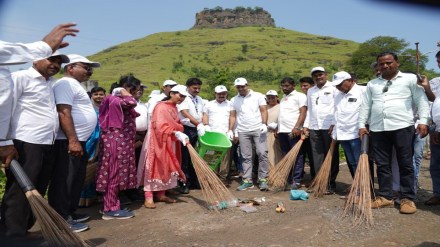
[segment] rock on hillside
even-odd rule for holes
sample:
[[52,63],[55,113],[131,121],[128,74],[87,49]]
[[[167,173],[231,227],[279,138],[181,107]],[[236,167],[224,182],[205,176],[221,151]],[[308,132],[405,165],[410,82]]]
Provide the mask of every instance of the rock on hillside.
[[222,9],[221,7],[217,7],[213,9],[206,9],[196,14],[196,22],[192,29],[209,28],[218,28],[222,29],[238,27],[251,26],[275,27],[275,23],[274,20],[269,13],[260,7],[250,8],[238,7],[234,9]]

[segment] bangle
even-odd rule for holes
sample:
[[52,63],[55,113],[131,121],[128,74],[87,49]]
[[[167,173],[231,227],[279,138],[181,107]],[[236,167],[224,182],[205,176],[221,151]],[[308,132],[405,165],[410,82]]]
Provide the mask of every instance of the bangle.
[[294,129],[301,130],[299,131],[303,130],[303,127],[297,127]]

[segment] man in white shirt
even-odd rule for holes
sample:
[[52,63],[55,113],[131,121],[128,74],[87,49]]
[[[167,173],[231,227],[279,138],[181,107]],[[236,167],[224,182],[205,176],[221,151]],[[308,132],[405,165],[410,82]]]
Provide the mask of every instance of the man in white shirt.
[[[327,74],[323,67],[316,67],[311,70],[311,75],[316,85],[309,89],[307,93],[307,115],[304,124],[303,133],[309,136],[312,151],[314,172],[317,174],[323,163],[332,142],[331,133],[335,123],[333,115],[334,109],[334,97],[339,93],[337,89],[331,85],[331,82],[327,81]],[[333,154],[330,175],[330,181],[328,191],[324,194],[333,194],[336,187],[336,178],[339,171],[339,155],[338,148],[336,147]]]
[[151,96],[147,103],[148,109],[148,124],[150,120],[154,109],[154,108],[158,102],[163,100],[164,98],[168,97],[171,90],[174,86],[178,84],[178,83],[172,80],[165,80],[163,83],[162,91],[163,92],[157,95],[152,95],[154,90],[153,89],[152,94],[149,95]]
[[[280,102],[278,120],[278,136],[283,156],[287,154],[300,139],[307,110],[306,103],[307,98],[306,95],[295,90],[295,82],[291,77],[287,77],[281,80],[280,86],[284,94]],[[291,179],[288,180],[291,182],[291,189],[298,189],[303,175],[304,167],[304,151],[302,150],[298,153]]]
[[11,90],[13,87],[9,69],[6,65],[12,65],[21,64],[45,58],[49,56],[58,49],[68,46],[68,43],[63,41],[64,37],[68,35],[75,36],[79,30],[73,27],[77,25],[73,23],[64,23],[66,24],[61,24],[56,27],[40,41],[26,44],[20,43],[12,43],[0,41],[0,126],[3,126],[0,129],[0,162],[4,162],[6,166],[8,166],[17,153],[13,145],[12,141],[6,141],[6,137],[10,123],[12,108],[12,92]]
[[55,167],[48,193],[48,199],[50,204],[70,225],[73,231],[78,232],[88,229],[87,225],[79,222],[79,218],[86,219],[88,217],[80,217],[74,212],[77,208],[84,180],[88,156],[85,150],[85,143],[95,128],[97,121],[96,114],[87,93],[80,83],[89,80],[93,72],[93,69],[101,66],[98,62],[93,62],[82,56],[75,54],[68,55],[70,62],[64,66],[64,70],[65,76],[57,81],[53,87],[57,109],[59,115],[60,127],[56,138],[54,150],[55,158]]
[[[381,76],[368,82],[366,91],[359,115],[359,135],[369,134],[377,166],[377,174],[379,185],[378,197],[372,203],[372,208],[377,208],[390,206],[394,206],[392,187],[392,174],[391,170],[392,150],[394,146],[399,167],[400,179],[400,191],[401,197],[400,212],[404,214],[411,214],[416,212],[414,181],[414,169],[412,160],[413,148],[413,141],[415,129],[414,122],[413,104],[417,107],[420,122],[417,126],[417,132],[422,138],[428,134],[428,128],[427,124],[429,115],[429,109],[428,100],[422,88],[417,83],[417,75],[399,72],[399,63],[397,55],[391,52],[385,52],[377,55],[377,66],[381,73]],[[370,132],[364,127],[368,120]]]
[[333,75],[332,84],[341,92],[335,96],[335,110],[334,115],[336,124],[333,129],[332,135],[334,140],[338,140],[344,150],[347,162],[352,178],[354,178],[360,155],[361,149],[361,142],[358,136],[359,132],[358,124],[359,112],[365,90],[365,88],[357,85],[350,74],[344,71],[340,71]]
[[[427,200],[424,204],[429,206],[440,205],[440,98],[438,97],[440,94],[440,77],[436,77],[429,81],[428,85],[431,89],[434,97],[428,95],[428,99],[434,102],[432,106],[432,119],[434,123],[432,127],[436,129],[431,129],[430,138],[430,148],[431,152],[430,163],[430,171],[432,182],[433,192],[433,196]],[[440,51],[435,55],[438,66],[440,69]],[[427,91],[425,88],[425,92]]]
[[[202,81],[197,78],[189,78],[186,83],[187,89],[189,96],[185,98],[185,100],[177,106],[180,118],[184,127],[184,132],[189,138],[191,145],[195,147],[199,136],[203,136],[205,132],[205,127],[202,121],[204,106],[202,98],[198,95],[201,89]],[[182,145],[182,170],[185,174],[187,179],[187,183],[181,186],[180,191],[183,194],[188,194],[190,188],[199,189],[200,187],[193,165],[192,165],[188,149],[186,146]]]
[[[27,70],[18,71],[11,74],[13,82],[13,108],[8,138],[12,140],[19,155],[18,161],[29,178],[40,194],[45,195],[46,191],[53,168],[53,145],[54,139],[58,130],[58,114],[57,114],[52,86],[55,80],[52,76],[59,72],[62,63],[70,62],[67,56],[54,53],[51,57],[33,62],[33,66]],[[6,236],[23,236],[32,225],[27,225],[31,222],[34,222],[34,218],[27,200],[15,178],[11,172],[7,172],[7,184],[5,193],[2,201],[1,214],[2,224],[6,225]]]
[[[205,105],[203,115],[203,124],[210,127],[205,130],[207,130],[227,134],[229,127],[229,119],[231,108],[231,104],[229,100],[227,100],[228,92],[227,88],[223,85],[215,86],[215,100],[210,101]],[[219,171],[219,175],[223,177],[228,177],[229,173],[230,163],[230,150],[224,157],[220,165]]]
[[261,191],[268,191],[267,179],[269,166],[267,157],[268,153],[267,144],[267,121],[268,117],[266,100],[263,94],[256,92],[248,88],[248,84],[246,78],[238,78],[233,82],[238,92],[236,96],[231,99],[231,110],[230,115],[228,135],[230,139],[234,138],[233,130],[236,123],[236,131],[238,135],[240,149],[243,159],[243,183],[236,189],[240,191],[254,187],[252,179],[252,170],[253,162],[252,155],[254,146],[255,148],[259,163],[258,170],[259,187]]

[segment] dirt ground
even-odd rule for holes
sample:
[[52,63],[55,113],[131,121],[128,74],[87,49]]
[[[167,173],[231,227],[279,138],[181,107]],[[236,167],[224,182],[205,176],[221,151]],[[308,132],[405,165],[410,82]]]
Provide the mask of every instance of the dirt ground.
[[[266,201],[257,207],[257,212],[247,213],[236,207],[217,212],[207,210],[203,204],[203,198],[200,190],[192,190],[190,194],[178,196],[179,203],[172,204],[157,203],[157,209],[145,209],[140,202],[127,205],[136,214],[133,219],[104,221],[98,212],[100,205],[85,209],[80,209],[79,213],[88,213],[93,217],[88,222],[90,229],[79,234],[83,238],[92,242],[98,246],[278,246],[415,246],[440,246],[440,206],[429,207],[422,204],[432,195],[432,187],[429,172],[429,161],[423,160],[420,177],[420,187],[417,204],[418,210],[414,215],[401,215],[397,208],[386,208],[373,211],[375,226],[370,228],[364,227],[353,228],[349,218],[341,218],[341,212],[344,202],[340,197],[351,181],[347,166],[341,163],[336,194],[317,199],[311,198],[306,201],[294,201],[289,199],[289,191],[277,193],[269,192],[261,192],[256,188],[241,192],[235,191],[238,184],[236,180],[232,182],[230,189],[237,198],[248,199],[265,197]],[[33,227],[30,239],[20,243],[29,246],[45,246],[41,239],[38,227]],[[277,213],[275,207],[281,200],[286,208],[286,213]],[[9,243],[0,240],[0,246],[17,246],[19,242]]]

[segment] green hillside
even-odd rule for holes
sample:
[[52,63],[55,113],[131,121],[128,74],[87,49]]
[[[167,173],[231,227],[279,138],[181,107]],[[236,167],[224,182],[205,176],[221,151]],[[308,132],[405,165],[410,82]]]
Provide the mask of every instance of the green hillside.
[[161,83],[166,79],[172,79],[183,84],[191,76],[199,76],[207,85],[202,95],[207,95],[211,87],[220,83],[231,82],[238,76],[246,76],[252,88],[262,91],[269,89],[278,89],[278,83],[282,76],[291,76],[297,79],[303,76],[308,76],[311,68],[315,66],[324,66],[331,73],[343,68],[345,63],[360,44],[350,41],[324,36],[313,35],[280,28],[256,27],[243,27],[229,29],[204,29],[159,33],[108,48],[90,57],[91,60],[102,62],[102,67],[96,70],[92,78],[99,81],[100,85],[108,89],[110,84],[118,79],[120,75],[132,72],[146,84],[150,87],[147,91],[157,88],[150,82],[157,82]]

